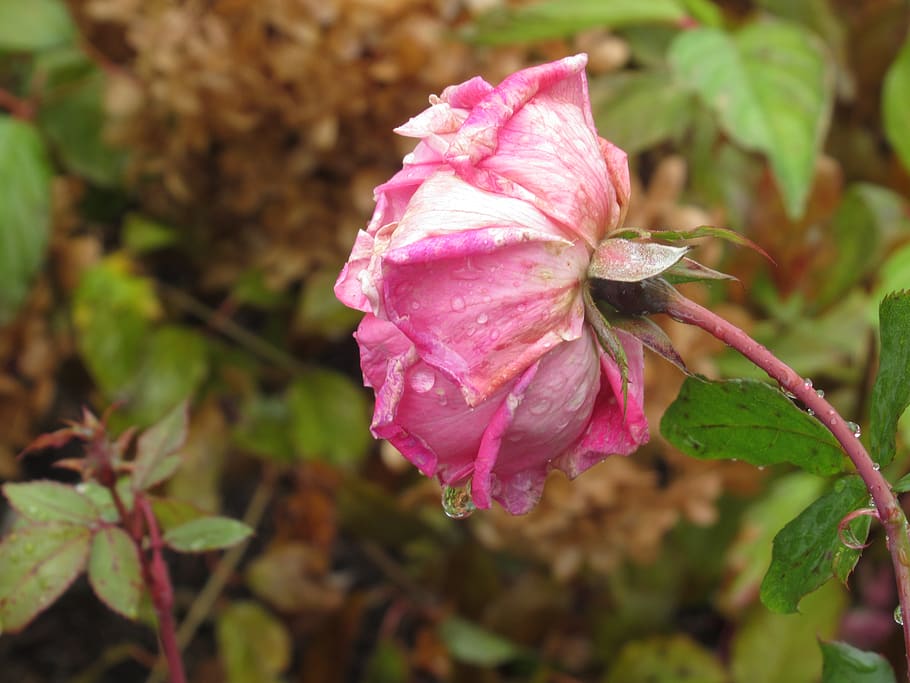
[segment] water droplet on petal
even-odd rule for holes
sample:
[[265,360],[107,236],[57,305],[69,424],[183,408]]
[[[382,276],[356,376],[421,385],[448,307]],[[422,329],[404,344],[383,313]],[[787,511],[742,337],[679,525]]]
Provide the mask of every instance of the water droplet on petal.
[[417,301],[412,301],[410,305],[411,309],[417,311],[420,307],[420,303]]
[[473,513],[476,508],[471,498],[470,483],[470,479],[463,487],[443,486],[441,501],[444,513],[450,518],[455,519],[463,519],[468,517]]
[[457,312],[464,310],[465,306],[465,302],[463,298],[455,296],[451,301],[451,306],[452,310]]
[[543,398],[538,401],[532,404],[529,408],[530,412],[535,415],[541,415],[545,413],[549,410],[551,403],[550,399]]
[[893,618],[895,622],[899,625],[903,626],[903,619],[900,604],[893,610]]
[[822,398],[826,395],[825,394],[824,390],[820,389],[816,389],[815,392],[820,398]]
[[431,370],[422,368],[414,372],[411,376],[410,381],[410,385],[413,390],[418,393],[425,393],[431,389],[432,389],[435,383],[435,373]]
[[489,317],[486,313],[482,313],[477,316],[476,321],[477,323],[482,325],[487,323],[489,321]]
[[854,437],[859,438],[861,435],[861,427],[856,423],[851,421],[846,423],[846,425],[852,432]]

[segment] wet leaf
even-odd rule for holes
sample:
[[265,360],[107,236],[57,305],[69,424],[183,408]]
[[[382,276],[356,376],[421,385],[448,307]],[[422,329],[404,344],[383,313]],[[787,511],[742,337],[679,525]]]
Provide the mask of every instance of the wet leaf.
[[648,318],[619,318],[611,320],[611,325],[631,335],[637,339],[645,346],[684,372],[688,372],[683,360],[673,346],[671,340],[659,326]]
[[[186,441],[188,430],[188,407],[186,402],[181,402],[160,421],[141,434],[137,441],[137,447],[132,476],[132,485],[135,490],[143,490],[155,485],[171,474],[173,465],[168,463],[168,458],[174,459],[173,455]],[[162,473],[161,466],[166,466]],[[176,464],[179,466],[179,457]]]
[[104,527],[96,532],[91,547],[88,568],[88,579],[96,595],[111,609],[129,619],[137,619],[144,585],[142,577],[139,554],[135,545],[127,533],[119,527]]
[[280,674],[286,670],[291,661],[292,647],[291,638],[284,624],[259,605],[252,602],[234,602],[221,612],[217,619],[216,632],[219,652],[227,675],[227,683],[278,683]]
[[720,663],[709,651],[685,635],[675,635],[630,642],[623,646],[609,670],[604,683],[727,683],[727,675]]
[[893,669],[887,660],[877,653],[862,651],[846,643],[837,641],[827,642],[819,642],[823,658],[822,683],[896,683],[896,679]]
[[[49,236],[51,204],[51,168],[48,162],[43,142],[32,125],[0,114],[0,326],[12,319],[27,296],[32,282],[44,259]],[[0,0],[0,8],[19,3]],[[0,15],[0,27],[4,19]]]
[[777,21],[752,22],[735,35],[713,28],[699,28],[681,33],[672,44],[669,54],[671,64],[680,79],[691,86],[717,115],[723,128],[740,145],[763,152],[768,157],[789,215],[796,218],[802,215],[814,175],[816,158],[828,128],[833,99],[833,75],[825,51],[813,34],[795,25]]
[[588,270],[589,277],[613,281],[628,282],[636,282],[659,275],[677,263],[689,251],[688,247],[677,247],[648,242],[638,242],[622,239],[609,239],[604,241],[597,247]]
[[92,533],[86,526],[62,522],[48,522],[19,527],[0,542],[0,623],[6,631],[17,631],[23,628],[37,615],[52,604],[72,583],[85,568],[88,556]]
[[[846,578],[861,552],[844,546],[838,532],[839,523],[849,513],[868,505],[869,495],[862,481],[856,476],[849,476],[838,480],[832,489],[814,502],[783,528],[774,539],[771,565],[762,583],[761,600],[770,610],[781,613],[795,612],[802,598],[824,584],[837,573],[842,579]],[[868,530],[868,520],[859,519],[850,524],[855,536],[862,542],[866,536],[858,528],[862,523]]]
[[13,508],[21,515],[34,522],[49,522],[56,521],[87,525],[95,523],[100,518],[100,511],[91,500],[77,491],[73,486],[51,481],[35,481],[26,483],[6,483],[2,488],[4,494]]
[[686,379],[675,402],[667,409],[661,422],[661,433],[675,446],[687,454],[700,459],[738,459],[759,466],[790,463],[814,474],[829,475],[842,471],[845,465],[845,457],[838,443],[826,428],[815,419],[800,410],[778,390],[763,382],[752,380],[734,380],[711,382],[691,377]]
[[910,38],[904,44],[885,76],[882,91],[882,108],[884,132],[904,167],[910,172],[910,133],[907,123],[910,118]]
[[369,409],[365,393],[346,376],[329,370],[320,369],[312,371],[296,380],[289,389],[286,398],[291,418],[291,438],[298,453],[305,458],[325,459],[336,464],[348,464],[358,462],[364,455],[371,442],[369,430]]
[[249,526],[239,521],[225,517],[209,516],[192,520],[168,530],[164,535],[163,539],[168,546],[179,552],[198,553],[228,548],[247,539],[254,532]]
[[651,0],[644,2],[633,0],[613,0],[606,2],[599,0],[574,0],[570,4],[557,0],[550,0],[530,5],[508,12],[493,12],[482,18],[467,35],[474,41],[489,44],[496,44],[537,41],[568,36],[586,28],[601,27],[617,28],[632,25],[650,23],[675,23],[686,17],[682,4],[674,0]]
[[834,633],[847,602],[843,587],[836,582],[831,582],[801,602],[799,614],[774,614],[758,604],[739,627],[733,639],[730,666],[733,683],[801,683],[818,680],[822,669],[822,656],[817,647],[818,637],[830,638]]
[[498,666],[507,662],[528,657],[528,653],[524,652],[520,646],[472,622],[454,616],[448,618],[439,625],[439,634],[454,659],[471,665],[486,667]]
[[910,402],[910,292],[904,291],[890,294],[880,304],[879,312],[881,348],[878,373],[871,393],[870,424],[870,454],[876,462],[884,466],[892,461],[895,451],[895,435],[898,421]]
[[0,51],[20,51],[29,52],[39,50],[70,42],[76,33],[64,0],[0,0]]

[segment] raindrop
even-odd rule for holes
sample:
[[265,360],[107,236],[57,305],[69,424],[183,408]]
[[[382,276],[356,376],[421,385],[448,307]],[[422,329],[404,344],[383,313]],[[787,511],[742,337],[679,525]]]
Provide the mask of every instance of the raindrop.
[[815,392],[820,398],[822,398],[826,395],[825,394],[824,390],[820,389],[816,389]]
[[903,619],[900,604],[894,610],[893,614],[893,618],[895,622],[899,625],[903,626]]
[[784,390],[784,395],[789,399],[793,400],[797,399],[797,396],[791,392],[787,390]]
[[803,386],[808,389],[808,388],[812,388],[813,385],[812,380],[807,378],[803,380]]
[[829,420],[829,424],[833,426],[834,425],[835,425],[837,421],[836,417],[831,417]]
[[808,407],[807,412],[810,416],[814,416],[815,414],[814,409],[813,411],[810,407],[809,409]]
[[488,314],[482,313],[477,316],[476,321],[477,323],[482,325],[487,323],[489,320]]
[[876,471],[880,471],[881,467],[882,466],[878,463],[873,463],[873,469]]
[[454,519],[463,519],[468,517],[473,513],[476,508],[471,497],[470,484],[470,480],[462,487],[444,486],[441,499],[443,510],[448,517]]
[[451,301],[451,307],[453,311],[460,311],[464,310],[465,306],[465,300],[461,297],[454,297]]
[[417,301],[412,301],[410,305],[411,309],[417,311],[420,307],[420,303]]
[[435,383],[435,374],[433,371],[426,369],[419,369],[412,374],[410,380],[410,385],[413,390],[418,393],[425,393],[431,389],[432,389]]
[[856,423],[851,421],[846,423],[846,425],[852,432],[854,437],[859,438],[861,435],[861,427]]

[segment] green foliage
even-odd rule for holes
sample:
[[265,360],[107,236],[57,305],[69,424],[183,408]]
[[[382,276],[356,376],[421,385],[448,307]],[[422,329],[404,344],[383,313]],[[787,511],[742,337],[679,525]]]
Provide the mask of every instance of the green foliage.
[[[869,495],[862,481],[857,476],[850,476],[838,480],[832,489],[813,503],[781,530],[774,540],[771,565],[761,587],[761,600],[768,608],[778,613],[790,613],[796,611],[802,597],[815,590],[825,583],[836,573],[840,579],[845,581],[859,556],[859,551],[846,547],[839,534],[839,525],[846,515],[868,504]],[[868,530],[868,518],[851,521],[850,526],[853,536],[862,543]]]
[[216,627],[217,642],[224,662],[228,683],[277,683],[281,680],[280,675],[290,664],[292,652],[292,642],[287,630],[282,623],[255,602],[234,602],[219,614]]
[[31,52],[67,43],[73,40],[75,33],[74,26],[65,5],[62,0],[0,0],[0,51],[16,51]]
[[910,292],[897,292],[888,296],[882,301],[879,311],[881,346],[878,374],[871,393],[870,436],[870,454],[877,463],[885,465],[893,461],[895,449],[895,436],[898,420],[910,403]]
[[169,529],[163,537],[164,542],[170,547],[180,552],[193,553],[198,553],[227,548],[243,541],[252,535],[253,531],[250,527],[241,522],[227,517],[207,516],[194,519]]
[[27,483],[8,483],[2,486],[3,494],[15,511],[32,522],[64,522],[89,525],[99,517],[99,510],[93,501],[70,486],[50,481],[36,481]]
[[842,471],[844,464],[843,452],[835,439],[819,422],[798,409],[779,391],[763,382],[752,380],[737,380],[711,382],[692,377],[686,379],[675,402],[665,412],[660,425],[661,433],[674,445],[691,456],[702,459],[739,459],[757,466],[790,463],[814,474],[829,475]]
[[88,565],[88,579],[96,595],[111,609],[129,619],[137,619],[140,602],[144,589],[139,553],[135,544],[128,534],[121,527],[101,527],[94,535]]
[[717,659],[708,651],[686,636],[676,636],[629,642],[621,650],[604,683],[724,683],[728,680],[726,672]]
[[136,455],[133,465],[132,478],[132,485],[135,490],[144,490],[168,478],[175,468],[169,461],[175,462],[179,467],[179,457],[174,454],[186,442],[188,427],[188,406],[182,402],[157,423],[145,431],[137,440]]
[[802,601],[799,614],[774,614],[758,606],[747,615],[733,639],[730,666],[733,683],[802,683],[818,680],[822,669],[822,657],[817,646],[818,638],[829,638],[833,636],[839,619],[846,606],[847,601],[844,588],[835,582],[831,582]]
[[910,38],[904,44],[885,76],[882,92],[882,108],[884,131],[904,167],[910,171],[910,133],[907,123],[910,118]]
[[635,0],[573,0],[570,4],[557,0],[547,0],[511,11],[490,13],[479,22],[468,35],[473,41],[486,44],[495,44],[528,42],[568,36],[580,30],[594,26],[602,26],[614,28],[649,23],[676,23],[686,17],[684,5],[676,0],[650,0],[646,3]]
[[670,63],[681,82],[691,87],[716,114],[724,131],[744,147],[762,152],[768,157],[789,214],[793,218],[802,215],[815,170],[815,162],[828,127],[833,98],[833,80],[824,51],[816,37],[797,26],[777,21],[751,23],[734,35],[712,28],[701,28],[681,33],[671,46],[669,54]]
[[[33,125],[0,115],[0,325],[9,322],[26,298],[32,281],[44,259],[49,236],[51,201],[51,169],[46,157],[44,144]],[[5,2],[0,7],[13,3]],[[0,15],[0,26],[4,22]]]
[[304,458],[321,458],[337,464],[355,463],[365,454],[370,443],[369,426],[369,407],[364,392],[345,376],[328,370],[314,370],[293,382],[286,395],[291,422],[290,437],[297,453]]
[[476,624],[461,618],[453,616],[448,618],[439,625],[439,635],[454,659],[465,663],[485,667],[496,666],[529,656],[518,645]]
[[179,241],[179,235],[176,229],[171,226],[155,221],[148,217],[141,214],[131,213],[126,216],[123,225],[122,240],[126,249],[137,254],[154,251],[172,246]]
[[93,534],[87,526],[60,521],[29,524],[19,528],[6,536],[0,544],[0,626],[5,631],[16,631],[25,627],[32,619],[49,606],[66,590],[85,568]]
[[827,642],[823,641],[819,643],[823,657],[822,683],[896,683],[896,677],[890,664],[880,654],[862,651],[846,643],[837,641]]

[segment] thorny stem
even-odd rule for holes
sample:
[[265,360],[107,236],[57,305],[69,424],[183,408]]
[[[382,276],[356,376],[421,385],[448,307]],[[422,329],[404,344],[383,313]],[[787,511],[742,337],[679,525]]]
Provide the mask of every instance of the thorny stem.
[[853,431],[825,398],[817,393],[810,381],[805,380],[787,365],[733,324],[668,287],[669,301],[663,310],[677,321],[698,326],[738,351],[762,369],[784,389],[797,397],[837,439],[852,462],[871,495],[878,517],[884,528],[895,574],[903,626],[905,653],[910,678],[910,539],[907,520],[893,491]]
[[149,535],[151,555],[150,559],[143,555],[143,569],[146,581],[158,619],[158,631],[162,650],[168,663],[170,683],[187,683],[176,635],[176,626],[172,611],[173,607],[173,591],[168,570],[161,551],[163,543],[157,523],[148,500],[144,495],[137,495],[135,503],[145,520]]

